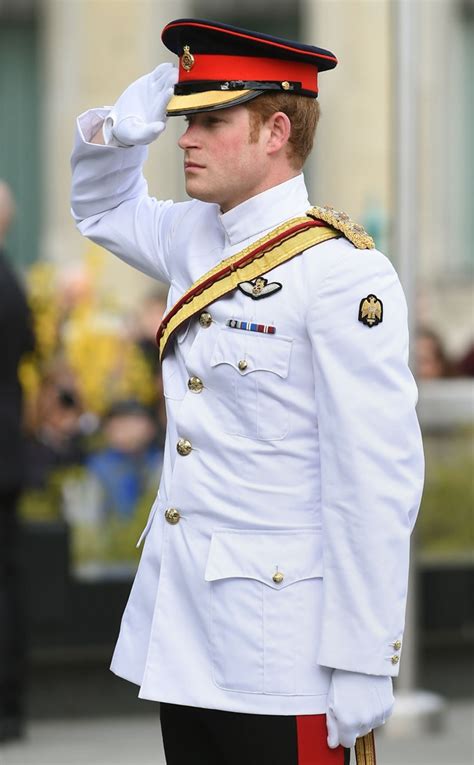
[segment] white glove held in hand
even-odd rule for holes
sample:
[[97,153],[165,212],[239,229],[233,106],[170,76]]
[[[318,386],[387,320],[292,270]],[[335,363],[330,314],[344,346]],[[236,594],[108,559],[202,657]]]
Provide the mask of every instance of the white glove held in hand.
[[153,72],[143,76],[131,84],[120,97],[104,121],[103,130],[104,140],[107,145],[126,147],[137,145],[147,145],[156,139],[165,129],[166,117],[166,107],[173,93],[173,88],[178,79],[178,73],[176,67],[169,63],[159,65]]
[[373,729],[383,724],[389,717],[392,711],[394,702],[391,676],[376,676],[335,669],[332,675],[331,684],[328,695],[327,716],[328,744],[330,748],[335,748],[339,745],[349,748],[354,746],[356,738],[363,736]]

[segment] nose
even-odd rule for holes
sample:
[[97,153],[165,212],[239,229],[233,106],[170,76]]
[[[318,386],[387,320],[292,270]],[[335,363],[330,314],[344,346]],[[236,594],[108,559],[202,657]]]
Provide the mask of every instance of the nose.
[[185,150],[196,147],[198,142],[197,139],[197,135],[193,125],[189,124],[186,130],[181,136],[178,141],[178,145],[181,149]]

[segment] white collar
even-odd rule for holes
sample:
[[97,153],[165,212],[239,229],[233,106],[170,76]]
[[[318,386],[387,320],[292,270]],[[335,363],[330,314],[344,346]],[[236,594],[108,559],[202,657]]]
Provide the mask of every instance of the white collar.
[[307,191],[303,174],[297,176],[265,191],[243,202],[224,214],[218,213],[219,219],[230,245],[234,245],[244,240],[262,233],[275,227],[285,220],[305,213],[310,207]]

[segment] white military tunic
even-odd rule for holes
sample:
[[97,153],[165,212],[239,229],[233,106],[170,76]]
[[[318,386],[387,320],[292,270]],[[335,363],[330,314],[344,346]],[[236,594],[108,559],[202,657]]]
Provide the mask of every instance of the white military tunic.
[[[191,319],[177,333],[162,362],[168,421],[163,475],[145,532],[144,551],[124,615],[112,663],[113,672],[139,685],[141,698],[238,712],[291,715],[324,713],[332,668],[382,675],[397,675],[404,621],[410,536],[419,505],[423,472],[422,446],[415,412],[416,388],[407,365],[408,346],[405,299],[391,262],[377,250],[357,250],[344,238],[321,243],[264,275],[282,288],[257,301],[237,289],[208,307],[204,317]],[[168,308],[206,271],[290,218],[305,213],[310,206],[302,174],[251,199],[222,215],[214,204],[151,200],[141,170],[147,150],[104,147],[87,143],[104,113],[96,111],[81,116],[73,159],[73,212],[81,232],[140,270],[170,285]],[[383,323],[371,328],[358,321],[359,301],[374,293],[384,304]],[[226,326],[229,318],[275,326],[275,334],[256,333]]]

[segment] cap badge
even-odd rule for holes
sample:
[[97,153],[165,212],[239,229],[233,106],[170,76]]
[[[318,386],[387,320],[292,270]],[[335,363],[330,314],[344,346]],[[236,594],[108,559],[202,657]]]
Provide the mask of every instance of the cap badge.
[[360,303],[358,320],[369,327],[375,326],[383,321],[383,305],[381,300],[377,298],[377,296],[373,294],[369,294],[366,298],[362,299]]
[[195,59],[190,51],[190,47],[186,44],[183,49],[183,54],[181,58],[181,64],[185,70],[189,72],[193,67],[195,63]]
[[241,292],[256,300],[266,297],[282,289],[282,284],[275,282],[268,284],[268,280],[262,277],[257,277],[250,281],[240,283],[238,286]]

